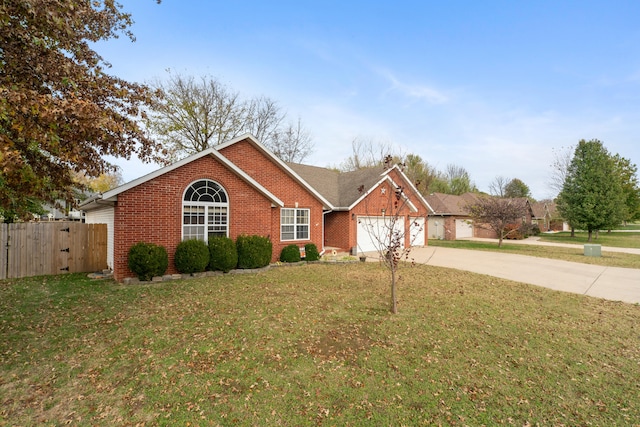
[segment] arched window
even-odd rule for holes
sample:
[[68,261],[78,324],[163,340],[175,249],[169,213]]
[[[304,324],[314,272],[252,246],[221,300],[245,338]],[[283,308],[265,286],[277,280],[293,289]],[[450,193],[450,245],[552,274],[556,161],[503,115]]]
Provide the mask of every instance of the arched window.
[[223,187],[217,183],[211,180],[200,180],[193,183],[185,190],[183,200],[183,240],[192,239],[198,239],[207,242],[210,236],[228,236],[228,213],[229,207],[227,194]]

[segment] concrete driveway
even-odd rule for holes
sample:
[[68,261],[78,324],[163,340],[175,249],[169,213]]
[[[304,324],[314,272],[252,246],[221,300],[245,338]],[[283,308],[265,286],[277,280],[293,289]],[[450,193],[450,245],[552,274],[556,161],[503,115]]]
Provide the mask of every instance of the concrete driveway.
[[427,246],[413,248],[410,255],[417,263],[469,271],[519,282],[541,286],[556,290],[580,294],[617,301],[632,303],[640,303],[640,269],[635,269],[599,266],[513,254]]

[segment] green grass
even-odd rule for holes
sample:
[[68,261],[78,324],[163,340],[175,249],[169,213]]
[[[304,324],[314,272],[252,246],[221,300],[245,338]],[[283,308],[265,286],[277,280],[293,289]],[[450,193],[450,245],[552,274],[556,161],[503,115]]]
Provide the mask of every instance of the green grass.
[[375,263],[335,264],[316,264],[270,270],[261,274],[235,275],[143,285],[125,286],[108,281],[91,281],[80,275],[30,278],[0,283],[0,425],[350,425],[632,425],[640,420],[640,384],[637,379],[640,360],[640,306],[568,294],[465,272],[425,266],[401,269],[398,316],[389,314],[388,272]]
[[[640,232],[611,232],[601,231],[596,239],[594,233],[591,243],[599,244],[606,246],[632,248],[640,248]],[[588,232],[576,232],[575,237],[571,237],[571,232],[561,232],[559,233],[543,233],[539,235],[542,241],[561,243],[568,243],[582,245],[588,242]]]
[[[503,241],[503,245],[499,248],[497,242],[489,241],[481,241],[465,240],[449,241],[433,239],[429,241],[429,246],[477,250],[494,251],[561,260],[588,264],[627,268],[640,268],[640,256],[636,254],[623,253],[619,252],[603,251],[601,257],[592,257],[584,256],[584,249],[583,244],[577,244],[575,248],[521,244],[511,243],[507,240]],[[628,242],[634,236],[628,236]],[[566,243],[561,241],[557,241],[557,243]]]

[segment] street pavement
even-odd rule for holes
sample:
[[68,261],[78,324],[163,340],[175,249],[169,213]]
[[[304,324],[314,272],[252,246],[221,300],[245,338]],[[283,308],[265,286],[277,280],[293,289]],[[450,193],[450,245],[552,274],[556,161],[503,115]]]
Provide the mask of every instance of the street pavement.
[[[429,246],[412,248],[410,257],[419,263],[468,271],[567,292],[580,294],[617,301],[640,304],[640,269],[636,269],[600,266],[506,253]],[[623,252],[637,253],[640,255],[640,250],[631,249]],[[375,254],[370,254],[369,260],[375,260]],[[612,249],[603,247],[602,252]]]

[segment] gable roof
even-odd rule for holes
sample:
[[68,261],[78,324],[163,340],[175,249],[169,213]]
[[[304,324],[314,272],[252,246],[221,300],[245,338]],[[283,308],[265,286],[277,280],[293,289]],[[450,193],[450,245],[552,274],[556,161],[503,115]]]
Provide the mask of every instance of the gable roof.
[[332,203],[312,185],[304,179],[295,171],[290,166],[290,164],[283,161],[270,150],[262,144],[251,134],[246,134],[213,147],[218,151],[223,150],[228,147],[243,141],[248,142],[261,152],[268,157],[288,175],[301,185],[322,203],[326,209],[332,209]]
[[[353,171],[345,172],[325,168],[294,163],[287,163],[289,167],[326,197],[331,203],[334,210],[350,210],[375,188],[383,182],[387,180],[396,187],[398,186],[389,175],[392,170],[397,170],[420,201],[429,211],[434,211],[429,204],[401,170],[396,166],[390,169],[382,171],[377,167],[365,168]],[[411,210],[417,211],[417,207],[408,199]]]
[[[206,156],[210,156],[216,159],[241,179],[263,195],[275,205],[281,207],[285,205],[281,200],[225,157],[214,147],[213,147],[180,160],[172,164],[162,168],[103,193],[97,197],[91,198],[81,204],[80,207],[85,210],[89,210],[94,209],[100,205],[98,201],[107,202],[116,202],[118,195],[133,188],[181,167]],[[247,137],[239,137],[239,140],[245,139]]]

